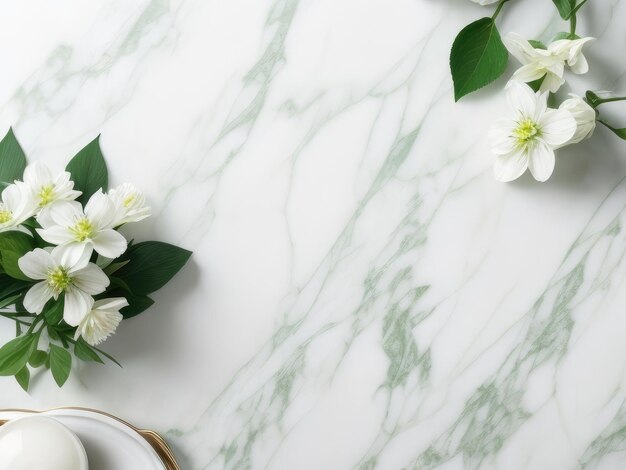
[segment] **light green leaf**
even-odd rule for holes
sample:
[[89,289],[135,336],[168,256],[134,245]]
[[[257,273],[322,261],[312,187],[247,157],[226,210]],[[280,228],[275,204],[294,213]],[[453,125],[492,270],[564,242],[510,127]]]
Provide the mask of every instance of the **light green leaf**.
[[120,268],[116,273],[116,277],[125,282],[134,295],[147,295],[162,288],[184,266],[191,256],[191,252],[167,243],[150,241],[136,244],[129,248],[122,257],[123,261],[128,260],[127,264]]
[[536,49],[547,49],[547,47],[541,41],[535,40],[530,40],[528,41],[531,46]]
[[508,60],[508,52],[503,43],[496,26],[492,18],[485,17],[474,22],[464,28],[457,36],[452,47],[450,59],[450,66],[454,84],[455,101],[468,94],[481,88],[497,79],[504,73]]
[[29,385],[30,379],[30,372],[27,366],[24,366],[16,375],[15,373],[15,378],[18,383],[23,389],[24,391],[28,392]]
[[34,249],[34,239],[25,233],[14,231],[0,233],[0,254],[1,258],[0,263],[5,272],[14,279],[25,280],[31,280],[20,271],[18,264],[18,260],[26,253]]
[[105,161],[100,148],[98,136],[78,153],[67,165],[66,170],[71,173],[71,177],[75,184],[74,189],[81,191],[83,193],[77,200],[84,204],[88,201],[91,196],[100,189],[106,191],[108,187],[108,173]]
[[16,338],[3,346],[0,350],[0,376],[12,376],[16,374],[25,366],[36,347],[39,339],[39,334],[28,334]]
[[51,343],[50,348],[50,352],[49,356],[51,372],[55,381],[59,387],[63,386],[69,377],[71,370],[71,363],[72,361],[71,354],[65,349]]
[[24,153],[11,127],[0,143],[0,181],[8,183],[11,183],[15,180],[21,180],[26,166],[26,158]]

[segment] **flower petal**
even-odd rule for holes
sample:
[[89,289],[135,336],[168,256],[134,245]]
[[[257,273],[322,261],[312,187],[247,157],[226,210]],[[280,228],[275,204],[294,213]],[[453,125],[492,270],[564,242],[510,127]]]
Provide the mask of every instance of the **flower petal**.
[[[51,222],[56,225],[60,225],[64,227],[70,227],[75,225],[76,221],[84,216],[81,204],[74,201],[57,201],[50,209],[49,216],[41,220],[40,223],[47,223]],[[41,225],[44,228],[48,228],[48,226]]]
[[576,121],[568,110],[562,109],[556,110],[548,109],[539,120],[538,125],[541,130],[541,137],[548,145],[554,147],[563,144],[572,138],[575,133],[577,128]]
[[494,163],[494,175],[497,181],[506,182],[512,181],[520,177],[526,170],[528,166],[528,157],[524,151],[521,150],[510,154],[497,156]]
[[64,311],[63,318],[66,323],[71,326],[77,326],[88,313],[90,312],[94,302],[93,298],[89,295],[81,290],[74,287],[71,287],[65,291]]
[[55,247],[52,252],[52,256],[59,265],[67,269],[70,274],[84,268],[87,264],[93,252],[93,247],[87,243],[72,242],[61,246]]
[[531,173],[536,180],[542,182],[546,181],[550,177],[554,170],[555,164],[555,156],[554,151],[548,144],[541,140],[538,140],[531,152],[529,154],[529,159],[528,166]]
[[28,277],[32,279],[45,279],[48,272],[55,267],[55,263],[50,253],[45,250],[37,247],[36,249],[27,253],[18,260],[18,265],[21,271]]
[[528,83],[539,79],[546,74],[546,69],[535,62],[533,62],[523,66],[517,70],[514,74],[512,78],[514,80],[520,81]]
[[522,82],[513,80],[506,85],[507,95],[507,99],[511,107],[519,114],[526,117],[530,117],[534,116],[537,108],[537,102],[538,98],[536,94],[529,86]]
[[502,119],[495,121],[490,130],[488,136],[490,143],[492,152],[497,155],[504,155],[509,154],[515,151],[516,141],[512,136],[513,131],[516,125],[515,122],[509,119]]
[[126,298],[111,298],[99,300],[94,303],[93,309],[111,311],[118,311],[125,307],[129,305],[129,304]]
[[538,56],[537,52],[530,43],[517,33],[511,32],[504,36],[503,41],[506,47],[513,56],[524,65],[534,60]]
[[24,298],[23,303],[24,307],[29,313],[40,314],[48,300],[53,297],[53,292],[47,282],[43,281],[36,284],[28,290]]
[[40,190],[42,186],[49,185],[52,181],[51,173],[47,165],[40,161],[36,161],[28,165],[25,169],[23,175],[23,181],[34,190],[36,191]]
[[72,277],[75,286],[89,294],[94,295],[102,293],[109,286],[110,282],[105,273],[93,263],[89,263],[87,266],[80,270],[75,272]]
[[56,245],[60,245],[65,244],[70,242],[74,239],[74,235],[70,232],[68,228],[63,226],[58,225],[54,225],[44,229],[36,229],[37,233],[47,242]]
[[115,208],[110,198],[106,195],[100,190],[92,195],[85,207],[85,214],[90,221],[99,228],[110,228],[115,216]]
[[127,242],[123,235],[112,229],[108,229],[98,232],[92,241],[95,251],[102,256],[109,258],[117,258],[125,252],[127,247]]

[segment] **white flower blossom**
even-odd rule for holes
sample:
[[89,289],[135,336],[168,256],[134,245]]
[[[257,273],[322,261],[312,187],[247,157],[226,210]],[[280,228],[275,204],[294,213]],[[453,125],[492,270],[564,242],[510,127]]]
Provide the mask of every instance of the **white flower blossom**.
[[21,224],[34,215],[36,208],[31,197],[29,188],[23,182],[18,182],[8,185],[2,192],[0,203],[0,232],[15,230],[22,230]]
[[89,255],[86,251],[78,258],[67,251],[57,247],[50,251],[39,248],[27,253],[17,261],[22,272],[29,278],[41,281],[36,284],[26,293],[23,303],[27,311],[39,315],[50,298],[58,299],[60,295],[64,295],[64,309],[63,318],[68,325],[77,326],[90,311],[94,303],[93,296],[104,292],[110,282],[104,272],[94,264],[89,262]]
[[571,98],[564,101],[558,108],[569,111],[572,116],[575,120],[577,125],[575,134],[564,145],[576,144],[590,137],[594,132],[596,125],[596,111],[585,100],[574,94],[570,94]]
[[129,183],[125,183],[109,191],[108,195],[114,203],[116,213],[114,219],[113,226],[116,227],[128,223],[141,221],[151,215],[151,208],[146,205],[145,198],[142,192]]
[[41,209],[49,207],[59,201],[72,201],[79,197],[82,193],[73,189],[75,183],[70,180],[70,173],[65,171],[54,177],[52,175],[48,167],[43,162],[34,162],[26,167],[23,178],[24,183],[31,189],[34,200],[37,206]]
[[489,135],[492,150],[496,157],[494,168],[494,173],[497,180],[506,182],[516,179],[529,169],[535,179],[545,182],[552,174],[555,164],[554,150],[572,138],[576,130],[576,122],[568,110],[558,110],[547,108],[547,93],[534,93],[528,85],[517,81],[512,81],[507,86],[507,98],[513,112],[508,118],[502,119],[494,123]]
[[105,341],[111,335],[115,332],[123,317],[119,311],[123,308],[129,305],[125,298],[110,298],[96,301],[90,311],[79,324],[75,334],[75,339],[81,337],[90,345],[95,346]]
[[579,74],[588,72],[588,64],[582,52],[582,47],[594,38],[585,38],[573,40],[565,39],[556,41],[550,44],[547,49],[535,48],[526,40],[516,33],[508,33],[503,40],[508,50],[523,65],[514,74],[512,79],[528,83],[544,77],[540,87],[540,91],[556,92],[564,82],[563,76],[566,63],[574,73]]
[[112,201],[100,190],[91,197],[84,209],[76,202],[60,202],[51,207],[47,214],[37,219],[43,228],[37,230],[39,234],[45,241],[60,246],[78,256],[85,250],[90,255],[94,249],[99,254],[108,258],[117,258],[127,249],[127,242],[123,235],[112,228],[116,212]]

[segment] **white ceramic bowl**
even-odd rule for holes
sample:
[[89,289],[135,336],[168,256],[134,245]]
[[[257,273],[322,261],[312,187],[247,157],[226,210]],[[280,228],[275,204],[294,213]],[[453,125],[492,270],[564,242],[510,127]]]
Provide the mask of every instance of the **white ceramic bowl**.
[[38,415],[25,417],[13,420],[0,427],[0,470],[88,470],[88,464],[87,455],[81,442],[76,435],[65,426],[52,418]]

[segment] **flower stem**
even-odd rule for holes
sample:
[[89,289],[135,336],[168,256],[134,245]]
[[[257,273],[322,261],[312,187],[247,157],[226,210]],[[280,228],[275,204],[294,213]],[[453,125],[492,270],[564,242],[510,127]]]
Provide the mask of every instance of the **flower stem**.
[[602,99],[597,102],[597,105],[603,104],[603,103],[619,101],[624,101],[626,100],[626,96],[622,97],[614,97],[610,98]]
[[570,38],[575,38],[576,34],[577,20],[577,16],[575,12],[573,12],[570,17]]
[[510,0],[500,0],[494,13],[492,16],[492,20],[496,21],[495,20],[499,14],[504,4],[505,3]]

